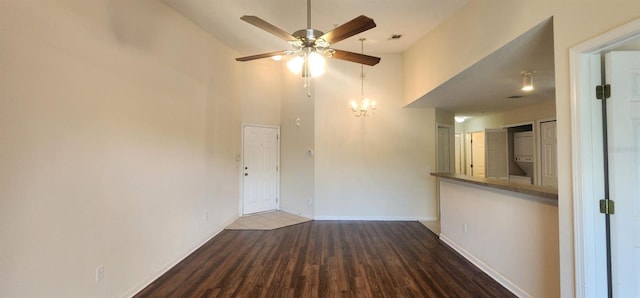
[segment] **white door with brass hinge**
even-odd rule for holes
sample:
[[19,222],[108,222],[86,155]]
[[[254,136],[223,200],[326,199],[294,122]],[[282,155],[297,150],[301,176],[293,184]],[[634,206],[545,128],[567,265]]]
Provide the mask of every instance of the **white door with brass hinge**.
[[278,209],[279,183],[279,128],[273,127],[243,125],[243,203],[242,214],[248,214],[269,211]]
[[607,122],[609,173],[609,189],[610,199],[616,203],[614,213],[611,217],[611,259],[613,290],[614,297],[640,297],[640,52],[627,51],[625,52],[610,52],[605,55],[606,82],[611,86],[611,97],[606,99],[607,109]]

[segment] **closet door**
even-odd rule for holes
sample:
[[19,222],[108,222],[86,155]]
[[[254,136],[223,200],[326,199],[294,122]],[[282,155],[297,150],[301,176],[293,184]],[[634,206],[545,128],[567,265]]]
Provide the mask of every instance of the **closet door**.
[[485,132],[485,159],[486,177],[489,178],[501,179],[508,180],[508,135],[506,129],[487,129]]

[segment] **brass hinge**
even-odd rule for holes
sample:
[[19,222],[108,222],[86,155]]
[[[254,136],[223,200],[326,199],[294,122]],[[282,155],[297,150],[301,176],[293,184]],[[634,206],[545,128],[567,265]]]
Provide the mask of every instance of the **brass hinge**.
[[596,98],[599,99],[606,99],[610,98],[611,94],[611,86],[608,84],[604,84],[606,85],[602,85],[596,86]]
[[615,211],[614,202],[613,200],[604,200],[604,199],[599,201],[600,203],[600,213],[605,214],[611,215],[614,214]]

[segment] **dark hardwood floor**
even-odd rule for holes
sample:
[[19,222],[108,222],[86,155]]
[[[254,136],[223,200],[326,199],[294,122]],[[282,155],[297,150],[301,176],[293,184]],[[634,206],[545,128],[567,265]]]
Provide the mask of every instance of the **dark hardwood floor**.
[[251,231],[225,230],[140,292],[135,297],[516,297],[437,239],[437,236],[417,222],[313,221],[272,231]]

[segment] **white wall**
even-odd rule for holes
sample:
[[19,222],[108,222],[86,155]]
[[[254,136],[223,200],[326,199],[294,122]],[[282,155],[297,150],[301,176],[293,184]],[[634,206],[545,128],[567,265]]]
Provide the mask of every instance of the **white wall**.
[[239,89],[239,95],[242,101],[242,123],[249,124],[266,125],[279,126],[281,121],[282,77],[281,73],[282,71],[281,63],[270,59],[261,59],[247,62],[235,62],[241,66],[241,75],[238,83],[241,87]]
[[440,179],[440,194],[442,210],[441,227],[441,238],[471,260],[520,297],[559,297],[560,290],[559,269],[557,206],[556,202],[527,195],[444,179]]
[[[0,141],[0,297],[115,297],[134,293],[161,272],[215,234],[238,215],[238,165],[234,159],[240,148],[240,103],[237,90],[239,68],[234,60],[235,54],[174,11],[157,1],[65,1],[0,1]],[[105,280],[95,283],[95,269],[104,264]]]
[[[472,1],[409,49],[404,56],[404,102],[410,103],[480,60],[542,21],[552,16],[554,17],[554,44],[556,91],[556,110],[558,135],[559,217],[559,231],[561,263],[562,297],[574,297],[573,217],[572,212],[573,200],[572,187],[570,129],[569,48],[593,37],[640,17],[637,0],[556,1],[552,0],[533,1],[487,0],[485,1]],[[606,10],[606,17],[601,16]]]
[[[283,65],[282,70],[282,96],[281,123],[281,202],[280,206],[281,210],[311,218],[314,216],[314,156],[308,152],[314,150],[314,130],[315,126],[314,109],[314,95],[307,97],[307,89],[303,88],[303,79],[299,76],[293,74]],[[296,126],[295,119],[300,118],[300,126]]]
[[485,115],[472,117],[461,123],[456,123],[456,133],[463,133],[480,131],[486,129],[493,129],[500,128],[505,125],[518,124],[543,120],[554,119],[556,118],[555,107],[556,104],[554,100],[548,100],[537,104],[524,107],[504,112],[490,113]]
[[328,60],[328,72],[314,81],[315,123],[315,218],[320,219],[402,219],[433,218],[437,216],[435,197],[435,179],[424,170],[428,167],[435,168],[435,109],[407,109],[402,106],[402,61],[400,55],[383,55],[381,63],[373,67],[365,67],[366,78],[364,84],[364,95],[377,101],[378,108],[374,116],[366,118],[353,117],[349,104],[351,100],[360,98],[360,65],[336,60]]

